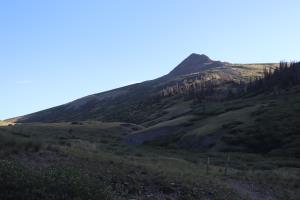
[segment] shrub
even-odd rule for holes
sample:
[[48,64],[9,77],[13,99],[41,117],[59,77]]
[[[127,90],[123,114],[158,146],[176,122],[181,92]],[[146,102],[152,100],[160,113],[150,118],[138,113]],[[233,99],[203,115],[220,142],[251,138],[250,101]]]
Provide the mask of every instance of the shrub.
[[65,199],[63,200],[72,199],[111,199],[112,192],[101,182],[78,169],[74,168],[53,167],[38,171],[31,171],[27,170],[19,164],[13,161],[0,160],[0,199],[4,200],[9,199],[37,199],[54,200]]

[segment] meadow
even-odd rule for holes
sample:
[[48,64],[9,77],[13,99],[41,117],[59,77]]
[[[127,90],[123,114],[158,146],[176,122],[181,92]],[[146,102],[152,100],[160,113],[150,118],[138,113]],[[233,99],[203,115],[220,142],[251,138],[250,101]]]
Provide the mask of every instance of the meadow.
[[[206,152],[197,150],[158,146],[150,144],[146,145],[130,146],[124,143],[124,138],[132,132],[142,128],[137,125],[126,123],[106,123],[94,121],[86,121],[82,122],[60,123],[49,124],[45,123],[18,124],[0,127],[0,192],[0,199],[295,199],[299,196],[300,168],[300,160],[295,158],[256,154],[227,152],[228,153]],[[225,170],[228,154],[230,158],[226,175]]]

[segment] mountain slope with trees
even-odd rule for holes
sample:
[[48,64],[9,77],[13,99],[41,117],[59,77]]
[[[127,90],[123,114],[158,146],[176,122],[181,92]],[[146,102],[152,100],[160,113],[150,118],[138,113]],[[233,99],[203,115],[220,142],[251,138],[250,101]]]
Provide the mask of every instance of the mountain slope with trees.
[[[114,121],[120,121],[141,124],[154,120],[158,116],[164,115],[164,111],[161,106],[163,96],[170,96],[178,92],[183,93],[186,99],[191,97],[191,92],[197,94],[201,99],[202,95],[201,91],[207,93],[214,94],[215,98],[223,98],[228,92],[227,87],[235,88],[237,83],[246,81],[251,77],[257,77],[262,76],[263,68],[275,68],[278,64],[262,64],[252,65],[247,64],[241,65],[231,64],[226,62],[214,61],[204,55],[193,54],[188,57],[167,75],[157,79],[127,86],[109,91],[88,96],[60,106],[13,119],[12,121],[22,122],[55,122],[74,121],[91,120]],[[176,103],[171,100],[168,104]]]
[[[185,74],[180,73],[175,76],[165,76],[155,80],[129,86],[102,93],[89,96],[55,108],[0,123],[0,199],[140,199],[144,200],[157,199],[253,199],[257,200],[274,199],[299,200],[300,138],[300,98],[299,71],[300,63],[283,63],[277,64],[232,64],[226,63],[207,68],[197,64],[197,72]],[[198,62],[183,61],[188,69],[195,69],[185,63],[193,65]],[[203,54],[195,59],[204,59]],[[9,121],[18,123],[9,125]]]

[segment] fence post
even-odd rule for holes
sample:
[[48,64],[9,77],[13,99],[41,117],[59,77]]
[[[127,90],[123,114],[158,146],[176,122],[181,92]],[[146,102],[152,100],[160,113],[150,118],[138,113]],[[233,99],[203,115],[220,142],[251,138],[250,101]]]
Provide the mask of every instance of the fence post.
[[230,155],[228,152],[227,157],[225,165],[225,168],[224,173],[225,171],[225,176],[227,176],[228,172],[229,165],[230,159]]
[[206,173],[209,174],[209,169],[210,161],[210,157],[208,155],[206,168]]

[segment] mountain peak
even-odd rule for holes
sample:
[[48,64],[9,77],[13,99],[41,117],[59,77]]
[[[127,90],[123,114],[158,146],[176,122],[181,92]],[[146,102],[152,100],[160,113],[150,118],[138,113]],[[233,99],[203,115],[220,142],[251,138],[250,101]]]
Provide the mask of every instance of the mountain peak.
[[195,60],[199,61],[201,60],[203,62],[210,62],[211,60],[207,55],[203,54],[201,54],[193,53],[189,55],[184,61],[197,61]]
[[224,65],[224,63],[218,61],[214,61],[204,54],[199,54],[193,53],[190,55],[185,59],[168,74],[168,76],[173,76],[171,77],[183,75],[200,72],[206,69],[211,68],[218,67]]

